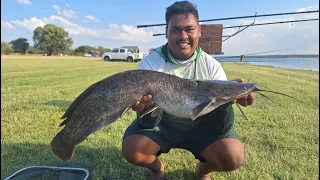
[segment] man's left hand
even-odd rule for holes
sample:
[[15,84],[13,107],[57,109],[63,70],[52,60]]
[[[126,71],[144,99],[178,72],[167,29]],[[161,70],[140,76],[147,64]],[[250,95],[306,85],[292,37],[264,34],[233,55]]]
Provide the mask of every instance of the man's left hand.
[[[237,103],[244,107],[247,107],[245,106],[253,104],[255,99],[255,95],[254,92],[251,92],[250,94],[245,97],[240,98],[236,100],[234,100],[230,103]],[[244,79],[243,78],[240,78],[232,80],[233,81],[240,82],[240,83],[244,82]]]

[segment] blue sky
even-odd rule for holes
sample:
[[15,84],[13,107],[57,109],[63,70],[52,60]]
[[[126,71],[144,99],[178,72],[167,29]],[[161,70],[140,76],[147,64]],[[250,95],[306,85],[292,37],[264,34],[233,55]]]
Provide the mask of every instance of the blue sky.
[[[19,37],[26,37],[32,45],[33,43],[32,37],[34,28],[50,23],[66,29],[74,41],[73,48],[83,45],[99,46],[100,45],[112,49],[120,46],[131,45],[138,45],[143,52],[147,52],[152,47],[157,47],[167,42],[165,36],[160,36],[154,37],[153,34],[158,33],[164,33],[164,26],[148,28],[137,28],[137,25],[165,23],[165,11],[168,6],[175,2],[166,0],[158,1],[137,0],[133,1],[118,1],[96,0],[87,1],[71,0],[64,1],[60,0],[1,0],[1,41],[10,41]],[[315,53],[319,54],[319,21],[297,23],[251,27],[226,41],[222,45],[222,49],[225,55],[237,55],[247,53],[252,53],[282,49],[288,49],[290,50],[277,52],[278,54],[295,53]],[[209,19],[236,16],[254,15],[254,13],[260,14],[279,13],[312,10],[319,10],[319,2],[315,0],[283,0],[279,1],[273,0],[261,0],[257,1],[241,0],[219,0],[192,0],[198,7],[200,19]],[[256,19],[256,23],[303,19],[308,18],[315,18],[319,17],[319,13],[294,15],[259,18]],[[230,26],[251,23],[253,19],[239,19],[235,20],[208,22],[206,23],[220,23],[224,26]],[[228,35],[233,33],[238,29],[224,29],[223,34]]]

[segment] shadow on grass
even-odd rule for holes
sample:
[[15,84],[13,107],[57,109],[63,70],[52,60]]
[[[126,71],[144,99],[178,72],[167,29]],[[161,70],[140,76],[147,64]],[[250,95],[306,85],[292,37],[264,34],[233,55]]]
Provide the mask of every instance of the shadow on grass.
[[[121,179],[125,180],[134,179],[147,179],[149,173],[147,169],[135,166],[126,161],[122,155],[121,149],[111,147],[99,148],[89,148],[84,145],[77,146],[75,152],[73,159],[69,162],[64,162],[59,160],[51,153],[49,145],[43,144],[21,143],[22,144],[1,144],[1,177],[4,178],[21,169],[30,166],[60,166],[69,167],[86,168],[90,174],[90,179],[120,180]],[[190,170],[177,170],[179,171],[165,172],[165,176],[170,179],[195,179],[194,172]]]
[[45,105],[55,106],[62,107],[64,108],[69,106],[73,101],[65,100],[55,100],[51,101],[43,103]]
[[175,180],[179,179],[184,180],[195,180],[196,178],[195,172],[189,169],[184,169],[182,170],[183,169],[169,172],[165,172],[165,177],[166,177],[170,180]]

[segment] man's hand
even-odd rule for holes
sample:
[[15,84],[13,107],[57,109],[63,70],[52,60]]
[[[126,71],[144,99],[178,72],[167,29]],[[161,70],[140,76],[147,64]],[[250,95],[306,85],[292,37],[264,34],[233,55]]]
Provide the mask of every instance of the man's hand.
[[[238,100],[234,100],[230,103],[237,103],[244,107],[247,107],[245,106],[253,104],[255,99],[255,95],[254,92],[252,92],[247,96],[242,98],[236,99]],[[244,79],[243,78],[240,78],[232,80],[233,81],[240,82],[240,83],[244,82]]]
[[149,95],[144,95],[140,100],[136,101],[136,103],[132,106],[132,110],[137,111],[142,111],[146,109],[148,109],[152,107],[153,107],[154,103],[153,102],[152,95],[148,94]]

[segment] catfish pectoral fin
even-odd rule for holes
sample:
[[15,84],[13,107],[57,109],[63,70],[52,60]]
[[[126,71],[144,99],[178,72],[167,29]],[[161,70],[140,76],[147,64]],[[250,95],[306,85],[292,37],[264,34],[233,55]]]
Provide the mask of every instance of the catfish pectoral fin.
[[202,115],[202,114],[210,105],[216,101],[216,99],[214,98],[212,99],[211,99],[199,105],[191,111],[190,116],[192,120],[194,120],[198,117]]
[[161,113],[161,110],[159,108],[155,109],[151,114],[151,117],[155,117]]
[[64,161],[70,161],[74,153],[75,145],[70,144],[66,143],[63,139],[63,130],[62,130],[54,137],[50,144],[50,146],[52,153],[60,159]]
[[[157,109],[159,108],[156,106],[154,107],[153,107],[147,110],[138,117],[141,118],[150,113],[156,110]],[[154,115],[156,114],[151,114]]]
[[60,123],[59,127],[64,126],[67,122],[68,119],[65,119],[64,121]]
[[236,104],[239,109],[241,113],[244,117],[247,121],[248,119],[245,114],[242,110],[239,104],[237,102]]
[[133,106],[128,106],[122,113],[120,117],[121,117]]

